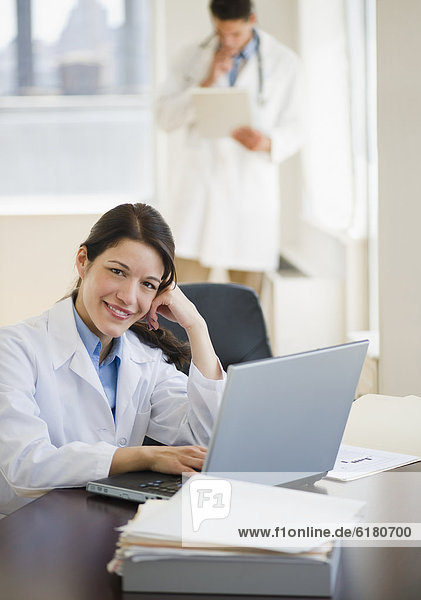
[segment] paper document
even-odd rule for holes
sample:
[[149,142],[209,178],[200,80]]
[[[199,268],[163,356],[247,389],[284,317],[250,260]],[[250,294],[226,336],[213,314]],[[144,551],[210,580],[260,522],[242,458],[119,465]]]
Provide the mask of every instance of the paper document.
[[330,479],[341,481],[348,481],[392,469],[419,461],[421,458],[415,456],[353,446],[343,444],[340,447],[336,461],[333,470],[329,471],[326,477]]
[[202,137],[213,138],[231,136],[232,131],[242,126],[251,126],[251,113],[249,95],[247,90],[243,89],[242,88],[196,88],[192,90],[192,98],[195,111],[197,127],[199,132]]

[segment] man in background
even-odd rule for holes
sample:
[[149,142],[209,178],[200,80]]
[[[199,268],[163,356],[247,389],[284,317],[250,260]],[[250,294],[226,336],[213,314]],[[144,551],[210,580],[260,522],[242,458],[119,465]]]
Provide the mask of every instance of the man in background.
[[[214,33],[200,43],[186,49],[172,67],[158,102],[158,124],[168,132],[183,126],[185,135],[184,145],[178,156],[180,162],[175,170],[177,179],[170,192],[168,219],[177,240],[178,275],[180,281],[208,280],[211,268],[222,268],[228,271],[231,280],[260,290],[263,272],[276,269],[279,257],[280,215],[279,163],[296,152],[299,146],[298,60],[294,53],[257,27],[257,20],[251,0],[211,0],[210,9]],[[246,89],[250,97],[252,126],[243,126],[233,131],[231,137],[209,138],[201,137],[197,129],[191,91],[196,87],[231,87]]]

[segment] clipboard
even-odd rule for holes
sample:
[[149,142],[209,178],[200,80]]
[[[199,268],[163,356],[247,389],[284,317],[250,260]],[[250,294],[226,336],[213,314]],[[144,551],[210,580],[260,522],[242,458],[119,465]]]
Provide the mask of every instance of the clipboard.
[[201,87],[192,89],[192,99],[195,112],[197,129],[202,137],[211,138],[215,138],[231,136],[232,131],[241,126],[251,126],[251,110],[249,94],[247,90],[233,87],[221,88],[216,87],[202,88]]

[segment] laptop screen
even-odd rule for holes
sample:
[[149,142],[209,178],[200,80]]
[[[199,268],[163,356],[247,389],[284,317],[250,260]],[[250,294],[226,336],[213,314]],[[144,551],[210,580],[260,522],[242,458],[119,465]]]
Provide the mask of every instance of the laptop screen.
[[230,366],[223,400],[214,429],[203,471],[210,473],[229,473],[230,478],[248,479],[262,483],[280,483],[322,475],[333,468],[358,383],[368,344],[366,340],[302,353]]

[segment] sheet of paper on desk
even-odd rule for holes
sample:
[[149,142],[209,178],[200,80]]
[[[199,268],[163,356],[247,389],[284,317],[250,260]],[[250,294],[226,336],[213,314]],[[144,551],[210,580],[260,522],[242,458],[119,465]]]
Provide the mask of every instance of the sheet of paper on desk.
[[202,137],[211,138],[227,137],[231,135],[232,131],[242,126],[251,126],[251,113],[249,95],[247,90],[239,88],[214,88],[196,88],[192,90],[192,98],[196,119],[198,131]]
[[341,481],[349,481],[406,465],[421,460],[420,457],[413,456],[348,445],[341,444],[339,451],[333,470],[329,471],[326,477],[330,479]]

